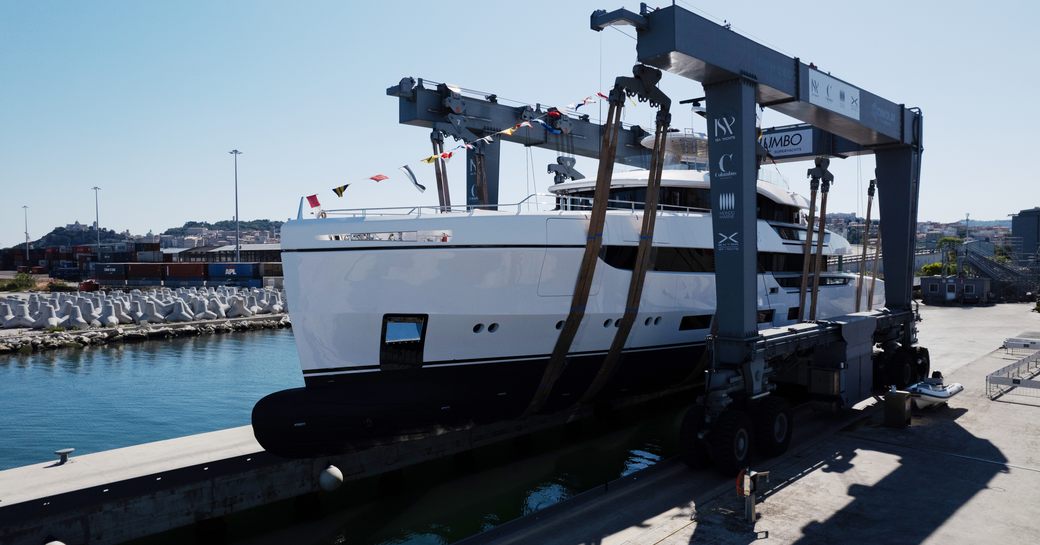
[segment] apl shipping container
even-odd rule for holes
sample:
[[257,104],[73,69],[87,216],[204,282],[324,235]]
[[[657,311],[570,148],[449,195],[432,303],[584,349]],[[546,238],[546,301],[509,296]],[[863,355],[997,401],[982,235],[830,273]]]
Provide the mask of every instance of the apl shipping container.
[[214,280],[218,279],[241,278],[254,278],[258,277],[259,267],[257,263],[209,263],[207,269],[209,278]]

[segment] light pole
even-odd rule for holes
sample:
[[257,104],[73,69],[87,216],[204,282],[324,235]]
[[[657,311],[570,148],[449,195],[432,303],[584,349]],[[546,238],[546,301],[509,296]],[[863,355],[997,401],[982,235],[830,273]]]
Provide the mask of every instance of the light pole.
[[23,204],[23,208],[25,220],[25,244],[26,264],[28,264],[30,258],[29,255],[29,251],[30,239],[28,231],[27,214],[28,206]]
[[95,192],[95,197],[96,219],[95,226],[97,237],[97,244],[98,260],[99,264],[102,260],[101,255],[101,240],[100,233],[99,210],[99,201],[98,192],[101,188],[97,186],[91,187]]
[[235,257],[235,262],[240,262],[240,232],[239,221],[238,198],[237,167],[237,156],[243,153],[238,150],[234,149],[228,152],[234,156],[234,167],[235,189],[235,216],[236,234]]

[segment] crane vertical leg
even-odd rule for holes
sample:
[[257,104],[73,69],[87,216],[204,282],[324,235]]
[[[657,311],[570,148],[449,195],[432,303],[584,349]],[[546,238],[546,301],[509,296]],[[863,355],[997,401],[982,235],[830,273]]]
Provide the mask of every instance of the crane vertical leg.
[[[711,186],[712,218],[716,273],[716,315],[718,334],[714,339],[715,363],[728,366],[741,366],[751,356],[751,344],[758,335],[757,322],[757,214],[756,209],[757,187],[755,103],[757,83],[745,78],[739,78],[705,86],[708,114],[708,132]],[[720,203],[735,203],[731,208]]]
[[[434,166],[438,195],[439,204],[442,212],[450,211],[450,199],[447,176],[444,159],[440,158],[434,161]],[[438,130],[434,130],[431,134],[431,140],[433,147],[433,153],[439,156],[444,152],[443,141],[443,133]]]
[[[472,149],[468,149],[466,154],[467,166],[466,186],[467,190],[467,206],[481,205],[498,205],[499,189],[500,141],[496,140],[489,144],[480,142]],[[489,209],[495,209],[494,206],[490,206]]]
[[886,280],[885,291],[886,307],[892,310],[909,310],[911,306],[911,297],[918,194],[920,168],[918,151],[908,146],[881,149],[876,152],[876,168],[878,191],[880,225],[884,225],[885,235],[881,240]]

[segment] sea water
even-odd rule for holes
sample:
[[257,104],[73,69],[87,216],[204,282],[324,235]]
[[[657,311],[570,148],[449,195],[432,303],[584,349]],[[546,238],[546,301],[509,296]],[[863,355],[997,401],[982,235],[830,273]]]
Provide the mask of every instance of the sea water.
[[53,450],[68,447],[76,448],[74,456],[138,444],[249,424],[252,407],[264,394],[304,385],[291,330],[260,330],[247,332],[46,351],[28,354],[0,355],[0,470],[54,459]]
[[[249,424],[251,408],[264,394],[303,385],[292,330],[255,331],[0,356],[0,470],[50,460],[57,448],[74,447],[77,455]],[[674,433],[677,413],[668,410],[613,424],[594,424],[577,431],[564,429],[464,455],[423,464],[394,474],[350,483],[334,496],[327,496],[318,512],[284,503],[229,517],[225,540],[247,545],[280,542],[365,545],[450,543],[565,500],[573,495],[650,466],[675,452]],[[141,540],[148,544],[182,543],[198,538],[188,527]]]

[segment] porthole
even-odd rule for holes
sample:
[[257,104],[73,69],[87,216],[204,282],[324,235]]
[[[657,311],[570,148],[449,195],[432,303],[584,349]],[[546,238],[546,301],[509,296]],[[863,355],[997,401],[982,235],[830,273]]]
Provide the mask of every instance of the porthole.
[[612,323],[612,320],[610,319],[606,319],[603,323],[603,327],[606,328],[610,327]]
[[621,320],[620,318],[616,320],[615,320],[614,324],[616,328],[621,326],[620,325]]
[[562,330],[563,327],[565,322],[563,321],[565,320],[561,320],[556,323],[555,328],[558,330]]
[[645,327],[646,326],[650,326],[653,321],[653,318],[651,317],[647,317],[644,322]]
[[495,323],[490,323],[487,328],[488,332],[492,333],[496,332],[499,326],[499,324]]
[[659,316],[655,318],[653,322],[655,326],[660,324],[662,317]]
[[480,333],[483,329],[484,327],[482,323],[475,324],[472,329],[474,333]]

